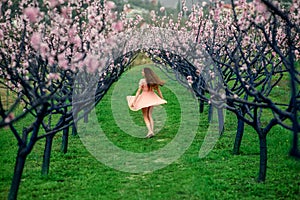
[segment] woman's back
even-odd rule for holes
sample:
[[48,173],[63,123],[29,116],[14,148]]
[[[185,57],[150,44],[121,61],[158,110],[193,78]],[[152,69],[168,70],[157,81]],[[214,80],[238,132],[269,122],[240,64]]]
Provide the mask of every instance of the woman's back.
[[158,85],[156,84],[151,84],[153,85],[147,84],[146,79],[141,79],[139,83],[139,84],[142,88],[143,91],[153,91],[158,89]]

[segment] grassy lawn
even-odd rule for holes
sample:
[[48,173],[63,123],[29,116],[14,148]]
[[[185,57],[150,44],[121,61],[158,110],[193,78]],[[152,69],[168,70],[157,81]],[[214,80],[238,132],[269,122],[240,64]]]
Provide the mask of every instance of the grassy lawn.
[[[268,162],[267,179],[265,183],[257,183],[255,180],[257,176],[259,167],[259,146],[258,137],[254,130],[247,126],[243,140],[240,155],[232,155],[232,150],[235,137],[236,125],[236,117],[227,111],[226,115],[224,135],[218,139],[212,151],[205,158],[199,158],[199,150],[207,133],[209,127],[207,119],[207,106],[205,112],[186,120],[182,116],[184,106],[194,101],[191,93],[177,83],[168,78],[157,69],[153,68],[167,83],[161,89],[168,104],[154,108],[155,131],[157,135],[150,139],[144,139],[146,132],[141,113],[129,111],[125,99],[126,95],[131,95],[135,93],[141,73],[142,65],[131,69],[123,74],[119,81],[115,83],[96,108],[94,112],[95,116],[91,115],[90,122],[96,121],[98,125],[92,126],[80,124],[88,138],[98,142],[98,132],[103,132],[106,139],[119,148],[132,152],[145,154],[162,149],[167,146],[176,137],[177,133],[188,135],[196,122],[195,136],[192,142],[180,157],[163,168],[146,173],[132,173],[112,168],[98,160],[87,146],[81,134],[74,136],[70,136],[68,153],[64,154],[60,153],[61,133],[56,135],[54,141],[50,169],[50,174],[46,177],[41,177],[41,168],[43,153],[44,141],[39,141],[27,159],[19,192],[18,199],[81,199],[173,199],[259,199],[300,199],[300,162],[293,159],[288,156],[291,140],[291,133],[278,126],[274,127],[268,136]],[[11,182],[17,149],[16,141],[9,129],[0,129],[0,199],[6,199]],[[17,129],[22,130],[22,126],[32,119],[28,117],[17,123]],[[122,159],[116,155],[115,160]],[[279,99],[285,96],[279,95]]]

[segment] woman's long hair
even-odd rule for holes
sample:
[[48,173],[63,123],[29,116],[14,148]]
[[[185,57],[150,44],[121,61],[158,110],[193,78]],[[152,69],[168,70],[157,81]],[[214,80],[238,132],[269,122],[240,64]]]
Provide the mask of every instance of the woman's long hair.
[[145,75],[146,82],[149,88],[154,88],[159,86],[163,86],[165,82],[160,79],[154,72],[154,71],[147,67],[145,68],[144,69],[144,77]]

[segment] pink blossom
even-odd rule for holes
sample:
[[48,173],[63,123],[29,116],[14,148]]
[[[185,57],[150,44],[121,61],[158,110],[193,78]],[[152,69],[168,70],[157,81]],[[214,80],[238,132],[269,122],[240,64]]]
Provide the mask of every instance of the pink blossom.
[[161,7],[160,10],[160,12],[164,12],[165,11],[165,7]]
[[81,43],[81,40],[79,36],[77,35],[71,39],[71,41],[74,45],[75,44],[76,47],[80,47]]
[[47,44],[45,43],[41,43],[40,47],[40,51],[43,58],[45,58],[47,53],[49,52],[49,48]]
[[31,37],[31,38],[30,42],[33,48],[37,51],[39,49],[41,41],[41,37],[40,33],[36,32],[34,32]]
[[226,94],[222,93],[224,94],[221,94],[221,99],[226,99]]
[[24,13],[25,15],[29,20],[29,21],[33,23],[37,21],[37,18],[39,14],[39,9],[35,7],[28,7],[24,9]]
[[190,86],[193,82],[192,77],[193,76],[187,76],[187,81]]
[[57,0],[49,0],[50,7],[52,8],[58,5],[59,3],[59,1]]
[[88,72],[92,73],[96,71],[98,67],[99,63],[96,57],[94,56],[88,55],[90,56],[87,56],[84,62],[85,66],[86,64],[87,70]]
[[53,65],[55,63],[55,59],[51,56],[49,56],[48,59],[48,63],[49,65]]
[[69,37],[71,38],[75,36],[76,35],[76,31],[75,28],[70,28],[68,32]]
[[255,17],[255,23],[258,24],[262,23],[263,21],[263,17],[260,15],[259,15]]
[[3,31],[4,30],[0,29],[0,40],[3,40],[4,34],[3,35]]
[[256,2],[256,9],[259,13],[263,13],[267,11],[267,9],[266,5],[259,0],[259,1]]
[[247,65],[245,64],[243,64],[240,68],[241,71],[246,71],[247,69]]
[[51,80],[59,80],[60,79],[60,75],[57,73],[49,73],[47,76],[48,79]]
[[106,4],[106,8],[110,10],[115,8],[116,6],[114,2],[112,1],[107,1]]
[[59,60],[58,64],[60,67],[61,68],[66,70],[66,68],[67,70],[69,66],[68,65],[68,61],[66,60]]
[[63,7],[62,9],[61,7],[62,16],[67,19],[70,18],[67,16],[71,14],[71,8],[67,7]]
[[65,55],[62,53],[57,56],[58,57],[58,61],[61,61],[65,60]]
[[58,64],[60,68],[64,69],[68,69],[68,60],[66,60],[65,56],[62,52],[62,54],[59,54],[58,57]]
[[15,117],[14,113],[9,113],[5,119],[4,122],[6,123],[10,123]]
[[150,16],[153,18],[155,18],[156,15],[154,10],[151,10],[150,12]]
[[119,32],[123,30],[123,22],[121,21],[119,21],[112,24],[112,26],[113,30],[117,32]]

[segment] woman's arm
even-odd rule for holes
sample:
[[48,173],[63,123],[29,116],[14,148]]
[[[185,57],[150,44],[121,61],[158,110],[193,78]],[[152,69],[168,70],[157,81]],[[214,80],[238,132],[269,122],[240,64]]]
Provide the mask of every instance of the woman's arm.
[[134,99],[131,105],[131,107],[134,107],[134,105],[142,89],[142,86],[140,85],[137,91]]
[[158,95],[161,96],[159,97],[163,99],[163,96],[159,87],[157,87],[157,89]]

